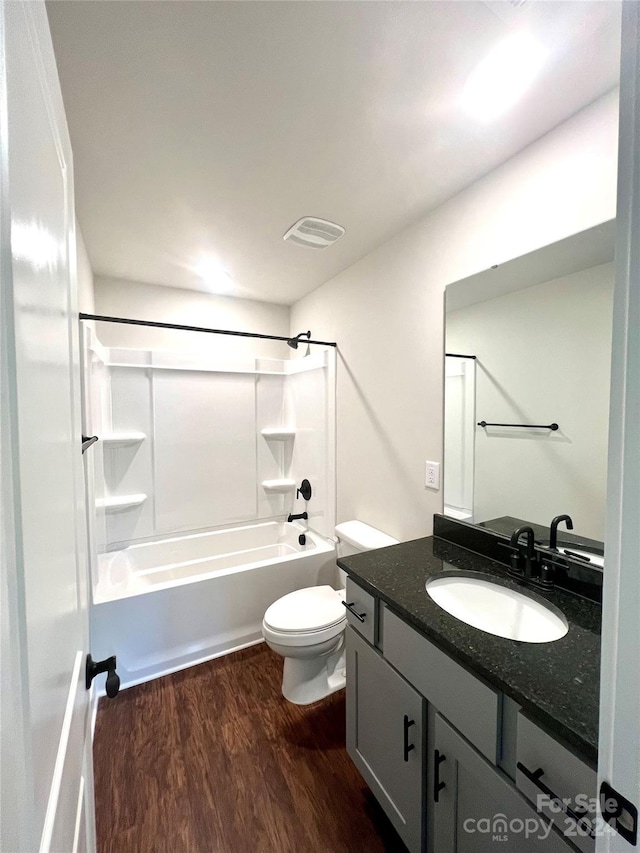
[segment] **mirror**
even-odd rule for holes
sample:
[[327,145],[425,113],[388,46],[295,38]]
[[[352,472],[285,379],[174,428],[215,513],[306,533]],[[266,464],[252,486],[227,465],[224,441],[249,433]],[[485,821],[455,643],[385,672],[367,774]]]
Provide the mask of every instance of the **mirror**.
[[533,524],[539,544],[547,544],[549,524],[554,516],[569,513],[575,525],[570,535],[561,527],[559,540],[594,564],[602,565],[604,530],[614,269],[613,256],[615,224],[613,220],[446,287],[444,514],[509,534],[519,522]]

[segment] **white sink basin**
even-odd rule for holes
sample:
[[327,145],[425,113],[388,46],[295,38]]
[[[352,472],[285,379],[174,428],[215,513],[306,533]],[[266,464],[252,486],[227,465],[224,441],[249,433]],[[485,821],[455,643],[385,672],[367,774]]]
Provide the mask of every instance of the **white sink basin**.
[[486,579],[455,575],[432,578],[426,585],[426,591],[437,604],[453,616],[470,625],[486,632],[509,639],[532,643],[554,642],[564,636],[568,630],[567,620],[559,611],[515,590],[501,586]]

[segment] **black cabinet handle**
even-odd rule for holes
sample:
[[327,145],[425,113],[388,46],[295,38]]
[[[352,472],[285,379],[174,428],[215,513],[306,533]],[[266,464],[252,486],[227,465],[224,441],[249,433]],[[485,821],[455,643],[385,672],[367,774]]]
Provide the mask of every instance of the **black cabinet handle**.
[[439,750],[435,749],[434,754],[434,802],[439,803],[439,792],[446,787],[445,783],[440,781],[439,772],[439,765],[446,760],[446,756],[440,753]]
[[520,762],[517,762],[517,769],[521,771],[539,790],[552,800],[560,810],[586,831],[591,838],[595,838],[595,832],[590,822],[586,817],[586,811],[575,811],[563,802],[564,801],[540,780],[544,773],[542,767],[532,772]]
[[408,763],[409,757],[409,752],[415,748],[415,744],[409,744],[409,728],[415,724],[415,720],[409,720],[409,718],[405,713],[404,718],[404,740],[403,744],[404,756],[404,761]]
[[366,617],[366,613],[359,614],[355,609],[355,602],[348,603],[342,600],[342,603],[348,611],[352,613],[360,622],[364,623]]

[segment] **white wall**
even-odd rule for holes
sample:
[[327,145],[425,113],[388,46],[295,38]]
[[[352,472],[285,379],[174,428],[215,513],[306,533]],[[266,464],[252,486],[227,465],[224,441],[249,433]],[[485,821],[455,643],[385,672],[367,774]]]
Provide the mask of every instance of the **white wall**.
[[546,526],[555,515],[570,513],[577,533],[603,541],[604,533],[614,268],[608,263],[454,311],[446,314],[446,351],[476,354],[476,420],[503,423],[559,423],[558,431],[475,427],[475,481],[473,507],[475,522],[508,515]]
[[94,291],[94,280],[93,273],[80,227],[76,218],[76,239],[77,261],[78,308],[81,313],[94,313],[95,304]]
[[337,416],[337,521],[357,517],[403,540],[432,533],[432,514],[442,509],[442,493],[424,489],[425,459],[441,461],[443,441],[443,289],[449,283],[615,217],[617,154],[617,93],[610,93],[553,131],[293,306],[291,329],[310,328],[315,338],[338,341]]
[[[95,276],[95,306],[98,314],[136,319],[168,322],[222,329],[289,336],[289,310],[287,306],[209,294],[202,292]],[[173,349],[225,354],[287,359],[291,352],[286,343],[198,333],[170,331],[104,323],[96,323],[96,331],[99,339],[105,346],[147,349]]]

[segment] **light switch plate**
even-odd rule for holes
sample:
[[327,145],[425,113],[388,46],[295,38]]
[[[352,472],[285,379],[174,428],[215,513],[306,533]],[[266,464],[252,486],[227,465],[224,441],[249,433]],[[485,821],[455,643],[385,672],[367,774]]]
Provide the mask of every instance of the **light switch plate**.
[[440,490],[440,463],[432,461],[426,461],[425,487],[435,490]]

